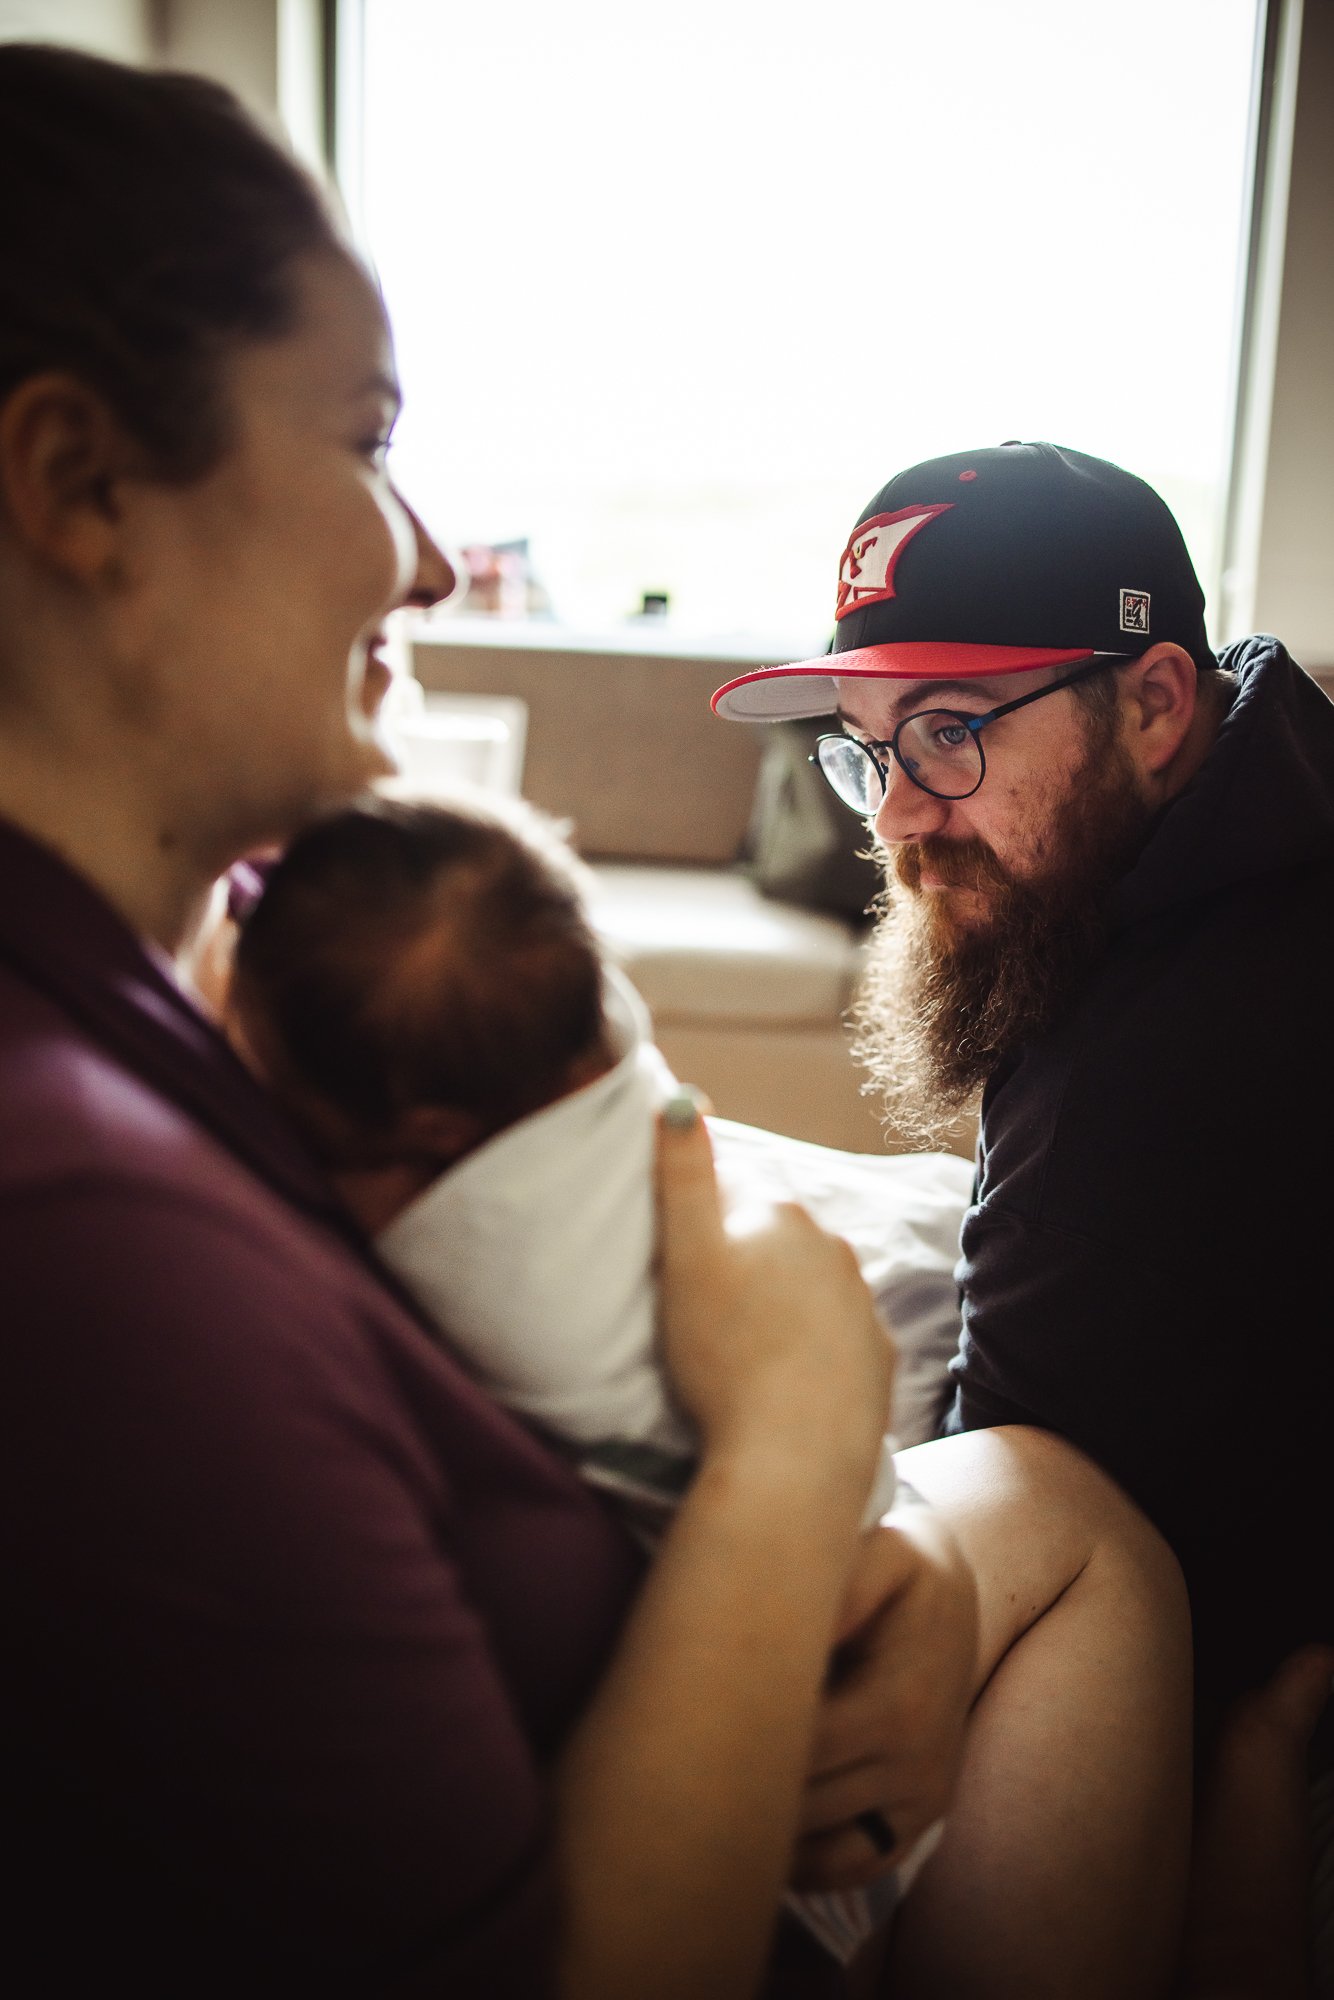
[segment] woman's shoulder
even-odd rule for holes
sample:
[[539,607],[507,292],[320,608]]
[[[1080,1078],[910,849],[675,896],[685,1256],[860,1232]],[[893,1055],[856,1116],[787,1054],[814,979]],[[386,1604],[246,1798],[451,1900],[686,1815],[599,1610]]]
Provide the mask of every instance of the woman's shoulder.
[[247,1259],[309,1266],[323,1232],[275,1192],[222,1138],[187,1095],[111,1050],[40,993],[0,973],[0,1241],[12,1244],[15,1235],[50,1239],[55,1251],[76,1225],[82,1237],[99,1214],[113,1219],[111,1239],[127,1281],[146,1242],[156,1245],[156,1254],[140,1258],[145,1276],[160,1276],[162,1241],[186,1226],[215,1243],[211,1264],[224,1266],[247,1245]]
[[[174,1043],[170,1017],[130,1057],[72,1014],[64,999],[0,968],[0,1261],[15,1340],[56,1340],[75,1366],[90,1365],[99,1342],[112,1336],[120,1383],[133,1376],[137,1355],[151,1375],[165,1352],[207,1380],[216,1366],[254,1392],[263,1384],[323,1395],[336,1371],[363,1400],[387,1350],[407,1346],[430,1354],[430,1339],[357,1248],[354,1231],[310,1164],[274,1148],[263,1105],[247,1105],[248,1079],[238,1072],[233,1091],[221,1053],[215,1067]],[[290,1177],[267,1171],[274,1153]]]

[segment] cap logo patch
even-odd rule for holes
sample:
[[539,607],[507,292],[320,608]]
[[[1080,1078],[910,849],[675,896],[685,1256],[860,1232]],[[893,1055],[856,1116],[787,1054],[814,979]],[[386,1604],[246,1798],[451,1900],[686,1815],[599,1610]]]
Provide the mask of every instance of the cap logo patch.
[[1120,593],[1120,628],[1123,632],[1148,636],[1150,629],[1150,592],[1121,588]]
[[837,621],[868,604],[895,598],[894,573],[899,557],[907,543],[936,517],[951,510],[951,503],[906,508],[893,513],[874,516],[857,526],[840,560],[835,617]]

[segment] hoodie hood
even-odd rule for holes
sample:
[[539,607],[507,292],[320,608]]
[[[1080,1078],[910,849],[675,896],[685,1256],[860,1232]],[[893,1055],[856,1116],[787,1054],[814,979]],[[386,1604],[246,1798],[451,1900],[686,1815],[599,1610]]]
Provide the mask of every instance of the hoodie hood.
[[[1262,635],[1244,640],[1220,654],[1219,666],[1237,675],[1238,689],[1206,760],[1185,790],[1163,810],[1139,858],[1109,898],[1108,914],[1113,933],[1171,909],[1266,876],[1334,856],[1334,704],[1292,660],[1278,639]],[[1281,775],[1276,811],[1274,773]]]

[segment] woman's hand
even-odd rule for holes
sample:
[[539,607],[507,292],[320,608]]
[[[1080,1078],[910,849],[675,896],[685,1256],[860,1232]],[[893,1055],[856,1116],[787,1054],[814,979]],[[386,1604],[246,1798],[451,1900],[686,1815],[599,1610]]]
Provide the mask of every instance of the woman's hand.
[[684,1124],[664,1118],[659,1145],[660,1285],[663,1352],[679,1397],[700,1429],[705,1455],[754,1449],[795,1454],[801,1464],[848,1480],[864,1503],[888,1414],[893,1372],[893,1348],[848,1245],[820,1228],[800,1207],[762,1204],[724,1215],[704,1121],[683,1109]]
[[[902,1861],[916,1842],[947,1810],[962,1759],[965,1732],[977,1684],[978,1612],[974,1575],[944,1521],[927,1505],[898,1507],[886,1522],[865,1536],[842,1607],[838,1661],[818,1722],[804,1804],[795,1879],[802,1888],[845,1889],[864,1884]],[[881,1851],[858,1817],[877,1812],[892,1831],[893,1845]]]

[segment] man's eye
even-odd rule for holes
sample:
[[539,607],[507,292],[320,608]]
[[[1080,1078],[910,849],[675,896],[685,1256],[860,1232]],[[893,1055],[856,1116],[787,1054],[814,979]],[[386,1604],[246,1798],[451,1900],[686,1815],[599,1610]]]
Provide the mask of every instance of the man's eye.
[[971,732],[962,723],[942,723],[934,730],[934,740],[938,748],[952,750],[964,747],[969,740]]
[[371,435],[361,441],[358,447],[360,453],[377,466],[381,468],[385,465],[392,442],[391,434],[380,432]]

